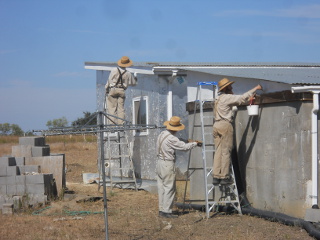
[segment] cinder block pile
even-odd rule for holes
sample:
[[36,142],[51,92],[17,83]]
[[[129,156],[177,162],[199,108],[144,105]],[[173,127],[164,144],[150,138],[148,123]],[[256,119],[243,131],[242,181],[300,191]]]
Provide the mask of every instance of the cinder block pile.
[[[58,189],[59,191],[65,187],[65,178],[64,167],[65,163],[63,154],[50,155],[50,147],[45,144],[45,137],[24,137],[19,139],[19,146],[12,146],[12,156],[8,156],[0,157],[0,206],[3,214],[8,214],[12,213],[14,209],[18,209],[24,207],[36,206],[40,204],[45,205],[51,199],[59,195]],[[55,170],[57,176],[53,173],[47,172],[50,168]]]

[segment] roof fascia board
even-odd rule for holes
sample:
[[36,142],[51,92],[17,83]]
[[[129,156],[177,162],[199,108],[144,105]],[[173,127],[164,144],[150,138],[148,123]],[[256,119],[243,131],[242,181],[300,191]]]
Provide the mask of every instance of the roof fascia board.
[[[152,70],[148,70],[135,68],[126,68],[127,70],[128,71],[132,73],[145,74],[150,75],[154,75],[154,72]],[[86,64],[85,69],[97,70],[110,71],[115,67],[117,66],[87,66]]]

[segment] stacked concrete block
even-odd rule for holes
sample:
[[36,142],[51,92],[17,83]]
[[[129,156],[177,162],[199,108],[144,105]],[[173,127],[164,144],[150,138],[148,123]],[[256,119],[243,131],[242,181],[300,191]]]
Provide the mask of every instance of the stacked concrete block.
[[[55,198],[60,193],[61,195],[65,186],[65,174],[64,170],[65,166],[65,159],[63,154],[50,156],[50,147],[45,144],[45,137],[23,137],[19,139],[19,146],[12,146],[12,156],[0,157],[0,207],[3,213],[9,214],[12,210],[21,208],[23,206],[33,206],[41,204],[45,205],[51,199]],[[59,187],[57,189],[57,178]]]
[[19,138],[19,145],[15,146],[12,147],[12,155],[16,157],[33,157],[50,156],[50,148],[49,146],[45,144],[45,138],[43,137],[21,137],[23,138]]

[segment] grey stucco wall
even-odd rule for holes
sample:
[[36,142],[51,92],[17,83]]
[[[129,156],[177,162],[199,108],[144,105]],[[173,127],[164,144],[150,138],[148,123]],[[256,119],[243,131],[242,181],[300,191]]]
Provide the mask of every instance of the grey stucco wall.
[[[155,171],[157,159],[156,154],[156,140],[161,131],[165,129],[163,126],[164,121],[168,120],[167,113],[167,99],[169,88],[169,83],[173,94],[173,114],[181,117],[183,123],[188,126],[188,113],[186,110],[185,104],[187,100],[187,81],[179,81],[176,79],[170,84],[167,78],[142,74],[138,76],[138,83],[135,87],[131,86],[126,90],[125,111],[125,119],[132,122],[133,112],[133,99],[139,97],[148,97],[148,124],[157,126],[159,128],[149,129],[147,135],[137,135],[132,131],[128,132],[129,136],[129,140],[132,144],[133,156],[132,155],[136,176],[139,178],[151,180],[155,180]],[[109,75],[109,71],[97,71],[97,110],[103,111],[104,105],[105,91],[104,87]],[[184,175],[187,168],[188,153],[184,152],[177,152],[176,157],[176,164],[179,179],[185,179]],[[188,127],[184,130],[177,133],[177,137],[185,139],[188,139]],[[100,164],[98,164],[98,168],[100,169]]]
[[[311,177],[311,111],[313,106],[313,102],[299,101],[294,102],[289,102],[260,105],[259,112],[259,116],[249,116],[245,106],[239,106],[234,122],[235,130],[235,150],[232,156],[237,179],[238,189],[240,193],[244,192],[252,206],[259,209],[282,213],[299,218],[304,218],[306,209],[311,207],[311,188],[312,184]],[[204,179],[202,170],[197,170],[191,176],[190,181],[190,193],[191,199],[204,199]],[[191,155],[191,167],[202,167],[203,165],[200,159],[201,153],[200,149],[196,148]],[[208,154],[206,161],[208,167],[212,166],[213,160],[212,154]],[[212,124],[206,120],[206,132],[212,133]],[[200,128],[195,128],[194,138],[201,138]],[[207,143],[213,143],[213,140],[209,134],[206,138]],[[207,109],[204,115],[212,115],[212,109]],[[189,121],[191,124],[193,120],[193,112],[190,112]],[[199,113],[196,113],[196,124],[199,124]],[[192,128],[190,124],[190,135]],[[318,142],[318,150],[320,145]],[[208,180],[210,184],[210,178]]]
[[305,208],[311,208],[311,116],[312,102],[288,102],[280,104],[275,104],[261,105],[259,111],[259,116],[249,117],[245,108],[241,107],[237,113],[235,130],[236,136],[236,144],[241,176],[243,187],[249,200],[255,208],[284,213],[297,217],[304,217],[305,213]]

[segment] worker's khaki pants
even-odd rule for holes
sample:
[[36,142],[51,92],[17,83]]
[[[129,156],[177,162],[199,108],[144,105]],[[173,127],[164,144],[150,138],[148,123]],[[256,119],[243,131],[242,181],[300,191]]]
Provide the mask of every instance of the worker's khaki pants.
[[173,161],[167,161],[159,159],[158,159],[156,171],[157,175],[157,181],[159,204],[159,211],[161,211],[167,213],[172,213],[172,209],[176,191],[176,184],[175,180],[176,174],[175,162]]
[[231,153],[233,146],[233,127],[231,123],[227,121],[222,120],[214,123],[213,128],[213,134],[214,138],[215,150],[213,166],[213,177],[216,178],[221,179],[228,178],[229,176],[231,157]]
[[[118,117],[124,119],[125,115],[124,107],[125,95],[125,90],[122,88],[111,88],[111,89],[107,97],[107,113]],[[121,125],[125,122],[123,120],[115,118],[111,116],[109,116],[111,120],[112,121],[108,121],[109,124],[116,124]]]

